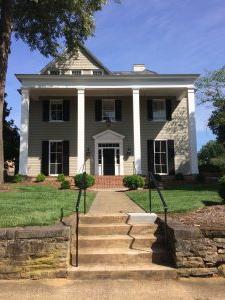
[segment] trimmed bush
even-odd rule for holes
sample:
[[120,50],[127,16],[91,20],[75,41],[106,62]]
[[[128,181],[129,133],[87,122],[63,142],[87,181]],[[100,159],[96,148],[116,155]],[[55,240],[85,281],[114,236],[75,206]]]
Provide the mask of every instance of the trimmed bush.
[[61,182],[65,181],[65,177],[64,174],[59,174],[57,177],[57,181],[60,182]]
[[175,174],[175,180],[184,180],[184,175],[182,173],[179,173]]
[[219,186],[219,188],[218,192],[221,197],[225,203],[225,176],[224,176],[220,178],[218,182]]
[[200,173],[198,174],[197,174],[195,178],[197,182],[202,183],[204,183],[206,179],[204,174]]
[[20,174],[17,174],[12,177],[12,182],[15,183],[24,182],[26,178],[25,176]]
[[41,173],[39,174],[38,174],[36,178],[36,182],[44,182],[46,177],[45,176],[45,175]]
[[74,176],[74,178],[75,186],[79,188],[88,188],[94,185],[95,181],[95,180],[94,176],[87,174],[86,175],[86,184],[84,185],[83,173],[79,174],[78,174]]
[[70,189],[70,182],[67,180],[65,180],[61,182],[61,189]]
[[130,189],[136,189],[144,186],[144,178],[139,175],[129,175],[131,176],[126,176],[123,178],[123,182],[124,186]]

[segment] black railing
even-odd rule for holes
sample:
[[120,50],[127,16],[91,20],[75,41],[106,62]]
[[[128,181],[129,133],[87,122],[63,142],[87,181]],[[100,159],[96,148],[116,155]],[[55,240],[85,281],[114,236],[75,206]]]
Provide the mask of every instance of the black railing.
[[76,213],[76,267],[78,267],[79,261],[79,225],[80,215],[79,217],[80,209],[80,204],[82,196],[83,193],[84,201],[84,214],[86,214],[86,172],[83,172],[82,174],[82,178],[81,182],[82,182],[80,186],[78,195],[75,209]]
[[168,207],[164,198],[163,195],[160,190],[157,182],[154,176],[150,171],[148,174],[148,190],[149,206],[149,210],[151,213],[152,209],[152,192],[151,194],[152,188],[155,188],[157,192],[162,203],[163,208],[164,212],[164,227],[165,243],[167,240],[167,217]]

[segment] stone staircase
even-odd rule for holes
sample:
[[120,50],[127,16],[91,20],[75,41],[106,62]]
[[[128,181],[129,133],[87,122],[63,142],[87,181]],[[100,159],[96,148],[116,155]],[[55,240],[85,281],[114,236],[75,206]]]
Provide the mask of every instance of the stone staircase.
[[124,188],[123,183],[123,177],[125,176],[95,176],[95,183],[93,187],[91,188],[102,189],[106,189],[113,188],[111,189],[118,188]]
[[127,214],[114,214],[110,215],[94,214],[89,214],[80,216],[79,235],[79,266],[75,268],[76,254],[76,245],[75,234],[72,235],[71,260],[72,265],[68,272],[69,279],[132,279],[151,278],[155,279],[168,278],[177,278],[176,270],[168,266],[170,262],[167,252],[163,246],[163,237],[158,231],[156,224],[136,223],[130,222]]

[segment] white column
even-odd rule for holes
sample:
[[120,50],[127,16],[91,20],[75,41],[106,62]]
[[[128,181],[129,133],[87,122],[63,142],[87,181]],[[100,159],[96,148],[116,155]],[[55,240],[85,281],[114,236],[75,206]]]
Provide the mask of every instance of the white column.
[[140,104],[139,89],[133,89],[133,127],[134,147],[134,160],[136,172],[137,174],[141,174],[142,173],[141,164],[141,144],[140,125]]
[[83,89],[79,89],[77,92],[77,139],[77,172],[80,173],[83,171],[84,171],[85,155],[85,90]]
[[19,167],[19,173],[23,175],[28,175],[28,139],[29,119],[29,90],[27,89],[22,89],[21,106],[21,117],[20,136],[20,148]]
[[195,111],[195,93],[194,89],[188,89],[187,94],[188,115],[188,123],[189,141],[190,161],[190,173],[193,174],[197,174],[199,173],[198,168],[197,149],[196,130]]

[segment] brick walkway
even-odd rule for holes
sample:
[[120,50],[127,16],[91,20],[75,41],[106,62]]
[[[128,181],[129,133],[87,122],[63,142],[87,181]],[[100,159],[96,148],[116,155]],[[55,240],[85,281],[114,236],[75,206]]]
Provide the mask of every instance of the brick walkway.
[[143,212],[143,210],[131,200],[129,198],[124,192],[112,191],[98,191],[95,199],[89,211],[89,213],[104,213],[108,214],[117,213],[138,212]]

